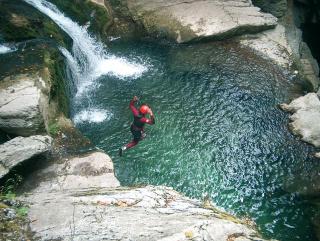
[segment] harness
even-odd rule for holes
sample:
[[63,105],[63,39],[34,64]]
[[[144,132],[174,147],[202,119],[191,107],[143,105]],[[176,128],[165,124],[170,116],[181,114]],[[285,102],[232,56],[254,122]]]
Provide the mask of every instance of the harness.
[[143,116],[141,115],[137,115],[139,116],[134,116],[134,120],[132,124],[132,127],[135,129],[133,130],[141,131],[143,130],[145,123],[140,121]]

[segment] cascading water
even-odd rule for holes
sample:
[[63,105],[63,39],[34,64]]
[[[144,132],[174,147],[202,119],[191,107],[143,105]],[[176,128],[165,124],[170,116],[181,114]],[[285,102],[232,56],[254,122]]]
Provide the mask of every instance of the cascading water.
[[[44,0],[23,0],[25,1],[49,17],[64,31],[73,39],[72,52],[70,52],[65,48],[61,47],[59,48],[61,52],[66,58],[75,90],[74,101],[81,103],[81,111],[76,103],[74,107],[76,109],[77,115],[73,117],[75,122],[80,122],[84,121],[93,122],[99,122],[104,120],[110,116],[111,112],[96,107],[92,107],[89,96],[90,90],[94,90],[97,86],[96,80],[103,75],[110,75],[115,76],[119,79],[132,78],[136,78],[146,71],[147,67],[141,64],[133,63],[124,58],[114,56],[108,53],[104,45],[92,36],[90,35],[85,26],[80,26],[62,13],[56,6],[51,3]],[[87,107],[83,106],[83,101],[87,102]]]

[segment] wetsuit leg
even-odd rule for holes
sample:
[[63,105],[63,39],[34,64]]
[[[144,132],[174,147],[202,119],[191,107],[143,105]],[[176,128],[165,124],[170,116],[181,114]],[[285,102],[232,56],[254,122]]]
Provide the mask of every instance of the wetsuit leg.
[[139,141],[133,140],[131,142],[126,145],[126,149],[132,148],[133,147],[138,144]]
[[133,140],[129,143],[126,146],[127,149],[131,148],[138,144],[139,141],[143,139],[142,137],[143,135],[142,136],[142,131],[140,130],[135,130],[132,125],[130,129],[133,136]]
[[123,151],[124,151],[128,149],[133,147],[138,144],[140,140],[142,140],[145,136],[144,132],[142,131],[144,130],[138,130],[134,129],[134,128],[131,124],[131,128],[130,129],[133,136],[133,140],[124,146],[119,149],[119,156],[122,156]]

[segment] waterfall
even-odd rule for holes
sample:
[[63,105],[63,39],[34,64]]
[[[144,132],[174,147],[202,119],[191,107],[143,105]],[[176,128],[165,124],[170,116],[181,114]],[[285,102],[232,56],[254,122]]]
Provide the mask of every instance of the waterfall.
[[[65,47],[58,47],[67,60],[67,64],[71,73],[70,76],[75,86],[75,101],[79,101],[83,102],[84,95],[90,90],[93,90],[97,87],[95,81],[103,75],[110,75],[115,76],[120,79],[131,78],[136,78],[142,75],[147,69],[144,65],[131,62],[127,59],[108,54],[107,50],[104,45],[91,35],[90,35],[85,26],[81,26],[66,16],[53,4],[44,0],[23,0],[34,7],[49,17],[65,32],[71,37],[73,41],[72,49],[70,53]],[[82,113],[86,113],[80,118],[74,118],[77,120],[87,121],[84,117],[90,117],[92,113],[97,113],[98,109],[96,108],[92,111],[90,105],[89,105],[86,110],[82,110]],[[96,123],[107,118],[95,118]],[[98,115],[103,117],[106,116],[105,112]],[[87,98],[88,101],[91,98]]]
[[44,0],[24,0],[49,17],[64,31],[73,39],[72,54],[67,49],[60,47],[62,54],[66,57],[76,85],[78,95],[88,88],[88,86],[92,85],[96,79],[105,74],[109,74],[117,76],[118,78],[133,77],[139,77],[147,68],[139,64],[131,63],[126,59],[113,56],[108,54],[102,43],[89,34],[86,27],[80,26],[58,10],[56,6],[51,3]]

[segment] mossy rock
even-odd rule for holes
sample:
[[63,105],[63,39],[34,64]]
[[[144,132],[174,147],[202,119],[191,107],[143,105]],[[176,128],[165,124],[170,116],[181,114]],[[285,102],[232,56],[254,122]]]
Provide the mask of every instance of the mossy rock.
[[16,0],[2,0],[0,3],[0,25],[1,33],[3,40],[9,42],[13,41],[18,42],[22,41],[39,38],[51,39],[55,39],[60,45],[64,45],[71,40],[54,22],[36,9],[30,5],[22,1]]
[[111,17],[108,13],[107,9],[92,2],[88,0],[71,0],[67,1],[63,0],[49,0],[59,8],[59,10],[63,12],[74,21],[81,25],[89,25],[89,31],[98,34],[105,35],[106,31],[105,27]]
[[53,48],[45,51],[44,54],[44,64],[47,68],[47,71],[42,72],[43,77],[49,81],[51,87],[49,93],[49,106],[53,101],[57,106],[58,110],[57,109],[55,115],[59,115],[58,111],[59,112],[63,113],[65,116],[69,116],[69,95],[67,91],[67,83],[65,79],[66,73],[65,61],[59,50]]

